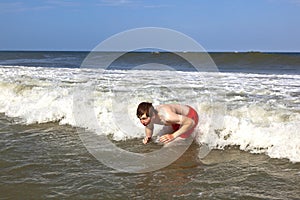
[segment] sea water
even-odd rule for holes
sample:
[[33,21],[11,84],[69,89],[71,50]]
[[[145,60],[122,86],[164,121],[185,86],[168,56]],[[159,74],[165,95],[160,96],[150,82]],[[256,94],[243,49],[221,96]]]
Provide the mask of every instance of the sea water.
[[[30,199],[51,198],[63,198],[120,199],[124,198],[145,199],[169,198],[190,199],[200,198],[233,199],[249,198],[266,199],[295,199],[299,198],[300,154],[300,137],[299,133],[300,109],[300,54],[242,53],[211,53],[212,57],[218,68],[216,72],[195,70],[170,53],[131,53],[126,57],[112,64],[111,69],[95,68],[84,68],[80,66],[88,52],[0,52],[0,109],[1,167],[0,196],[5,199],[26,198]],[[132,152],[148,152],[161,148],[160,144],[152,143],[144,146],[141,141],[144,135],[144,129],[135,116],[136,106],[142,101],[149,101],[156,105],[166,103],[177,103],[192,105],[199,114],[199,123],[195,131],[195,141],[183,156],[170,166],[150,173],[138,174],[121,173],[104,165],[90,154],[80,139],[80,132],[91,131],[98,135],[105,135],[119,147]],[[92,108],[92,112],[76,114],[76,101],[81,101],[81,105]],[[108,59],[112,53],[101,53],[101,59]],[[145,61],[149,63],[146,68],[140,67]],[[92,116],[93,123],[83,119]],[[82,97],[74,102],[74,95]],[[203,146],[210,150],[203,154]],[[95,123],[102,129],[94,128]],[[161,128],[157,126],[155,134]],[[87,88],[89,93],[84,93]]]

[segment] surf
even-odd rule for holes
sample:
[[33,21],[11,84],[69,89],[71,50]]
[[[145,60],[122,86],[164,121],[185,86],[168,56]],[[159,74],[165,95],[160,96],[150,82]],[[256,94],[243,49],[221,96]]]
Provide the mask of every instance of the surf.
[[[133,70],[113,70],[106,72],[94,69],[71,69],[36,67],[1,66],[0,71],[0,112],[9,117],[15,118],[17,123],[26,125],[56,122],[62,125],[68,125],[92,130],[101,135],[111,135],[113,139],[119,141],[143,137],[144,132],[135,115],[135,109],[139,102],[143,100],[151,101],[155,104],[168,103],[178,103],[193,104],[199,114],[199,124],[195,132],[197,136],[196,141],[200,144],[206,144],[211,149],[224,149],[229,146],[237,146],[242,150],[250,152],[254,154],[261,153],[265,154],[272,158],[285,158],[293,162],[300,162],[300,141],[298,132],[300,117],[299,106],[300,102],[296,95],[300,79],[299,75],[270,75],[235,73],[218,73],[161,71]],[[92,95],[90,99],[86,99],[82,95],[82,103],[92,105],[96,123],[102,127],[100,132],[93,124],[74,119],[74,96],[79,87],[92,88]],[[126,103],[116,104],[116,100]],[[182,84],[183,79],[187,84]]]

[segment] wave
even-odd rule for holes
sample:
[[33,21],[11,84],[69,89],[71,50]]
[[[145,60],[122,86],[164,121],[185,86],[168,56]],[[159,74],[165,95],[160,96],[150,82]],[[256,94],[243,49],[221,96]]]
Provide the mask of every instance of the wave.
[[[9,66],[0,68],[0,112],[7,116],[19,119],[19,123],[28,124],[56,122],[62,125],[70,125],[94,130],[99,134],[112,135],[114,140],[122,140],[143,137],[144,133],[143,127],[136,118],[135,113],[136,106],[142,101],[150,101],[155,104],[166,103],[183,103],[190,104],[198,110],[200,117],[200,122],[196,130],[198,143],[207,144],[210,148],[223,149],[228,146],[237,146],[241,149],[253,153],[264,153],[273,158],[286,158],[293,162],[300,162],[300,138],[298,133],[300,129],[300,101],[296,94],[299,88],[300,77],[289,75],[258,75],[223,73],[176,72],[146,71],[126,71],[118,70],[106,72],[88,69],[63,69]],[[96,123],[92,123],[84,118],[88,118],[87,115],[91,115]],[[83,108],[92,108],[92,113],[86,114],[87,110]],[[73,107],[83,106],[82,110]],[[92,88],[90,92],[87,88]]]
[[[199,132],[201,136],[197,138],[198,143],[202,144],[206,144],[212,149],[224,149],[229,146],[237,146],[242,150],[248,151],[252,153],[263,153],[273,158],[287,158],[293,162],[299,162],[300,148],[299,125],[300,117],[300,113],[289,116],[289,119],[284,119],[281,113],[274,115],[262,109],[261,106],[244,106],[244,107],[234,110],[224,115],[218,116],[214,116],[209,120],[206,116],[202,118],[204,123],[199,128]],[[252,117],[247,116],[251,112]],[[221,119],[221,121],[215,121],[215,119]]]
[[[221,72],[239,72],[271,74],[300,74],[300,53],[275,53],[253,52],[210,52],[209,54]],[[91,52],[82,52],[36,51],[17,51],[8,52],[2,51],[0,54],[0,65],[30,66],[39,67],[70,68],[79,68],[86,57]],[[113,62],[110,67],[114,69],[121,69],[125,70],[132,69],[132,67],[148,63],[158,63],[170,66],[177,70],[184,71],[191,71],[195,70],[192,66],[178,55],[184,55],[190,57],[190,58],[201,57],[201,53],[185,52],[176,54],[168,52],[130,52],[123,55]],[[103,61],[115,56],[115,52],[94,52],[95,56]],[[92,63],[97,66],[101,65],[98,58],[97,63]]]
[[222,53],[210,53],[210,54],[214,61],[221,71],[226,72],[239,72],[256,73],[277,74],[300,74],[300,53],[272,53],[254,52],[226,53]]

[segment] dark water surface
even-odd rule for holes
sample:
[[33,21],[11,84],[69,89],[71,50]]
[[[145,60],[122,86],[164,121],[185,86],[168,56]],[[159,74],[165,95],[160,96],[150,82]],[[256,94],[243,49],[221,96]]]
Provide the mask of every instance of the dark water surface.
[[[299,199],[300,193],[299,171],[300,167],[299,163],[295,164],[283,159],[272,159],[264,155],[256,155],[241,151],[233,147],[225,150],[213,150],[202,160],[198,160],[199,145],[193,144],[181,158],[171,165],[163,169],[149,173],[137,174],[120,173],[108,168],[89,154],[79,138],[77,130],[70,126],[61,126],[55,123],[51,123],[31,125],[16,125],[13,120],[1,115],[0,123],[2,128],[0,132],[0,164],[1,168],[0,177],[0,199],[44,199],[48,198],[63,199],[195,199]],[[118,145],[126,149],[136,151],[139,147],[141,152],[150,148],[157,149],[157,145],[143,146],[139,140],[132,140],[125,142],[119,142]]]
[[[208,52],[218,68],[220,72],[236,72],[253,73],[276,74],[300,74],[300,53],[295,52],[291,53],[254,52],[253,52]],[[0,65],[7,66],[20,66],[43,67],[66,68],[76,68],[80,67],[85,58],[91,52],[45,51],[0,51]],[[130,52],[123,55],[112,63],[110,67],[113,69],[131,69],[135,66],[147,63],[158,63],[170,66],[175,70],[184,71],[194,70],[191,65],[178,55],[185,55],[193,60],[193,57],[201,55],[201,53],[180,53],[177,55],[176,53],[160,52]],[[112,52],[99,52],[94,53],[97,58],[97,62],[101,59],[105,60],[116,54]]]

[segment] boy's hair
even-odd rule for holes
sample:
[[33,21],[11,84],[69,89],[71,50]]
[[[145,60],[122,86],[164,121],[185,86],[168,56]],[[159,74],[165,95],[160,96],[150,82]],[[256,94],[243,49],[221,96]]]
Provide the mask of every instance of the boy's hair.
[[147,102],[143,102],[139,104],[137,109],[137,113],[136,114],[138,118],[139,118],[146,113],[146,116],[149,117],[152,115],[152,112],[151,112],[153,108],[152,103]]

